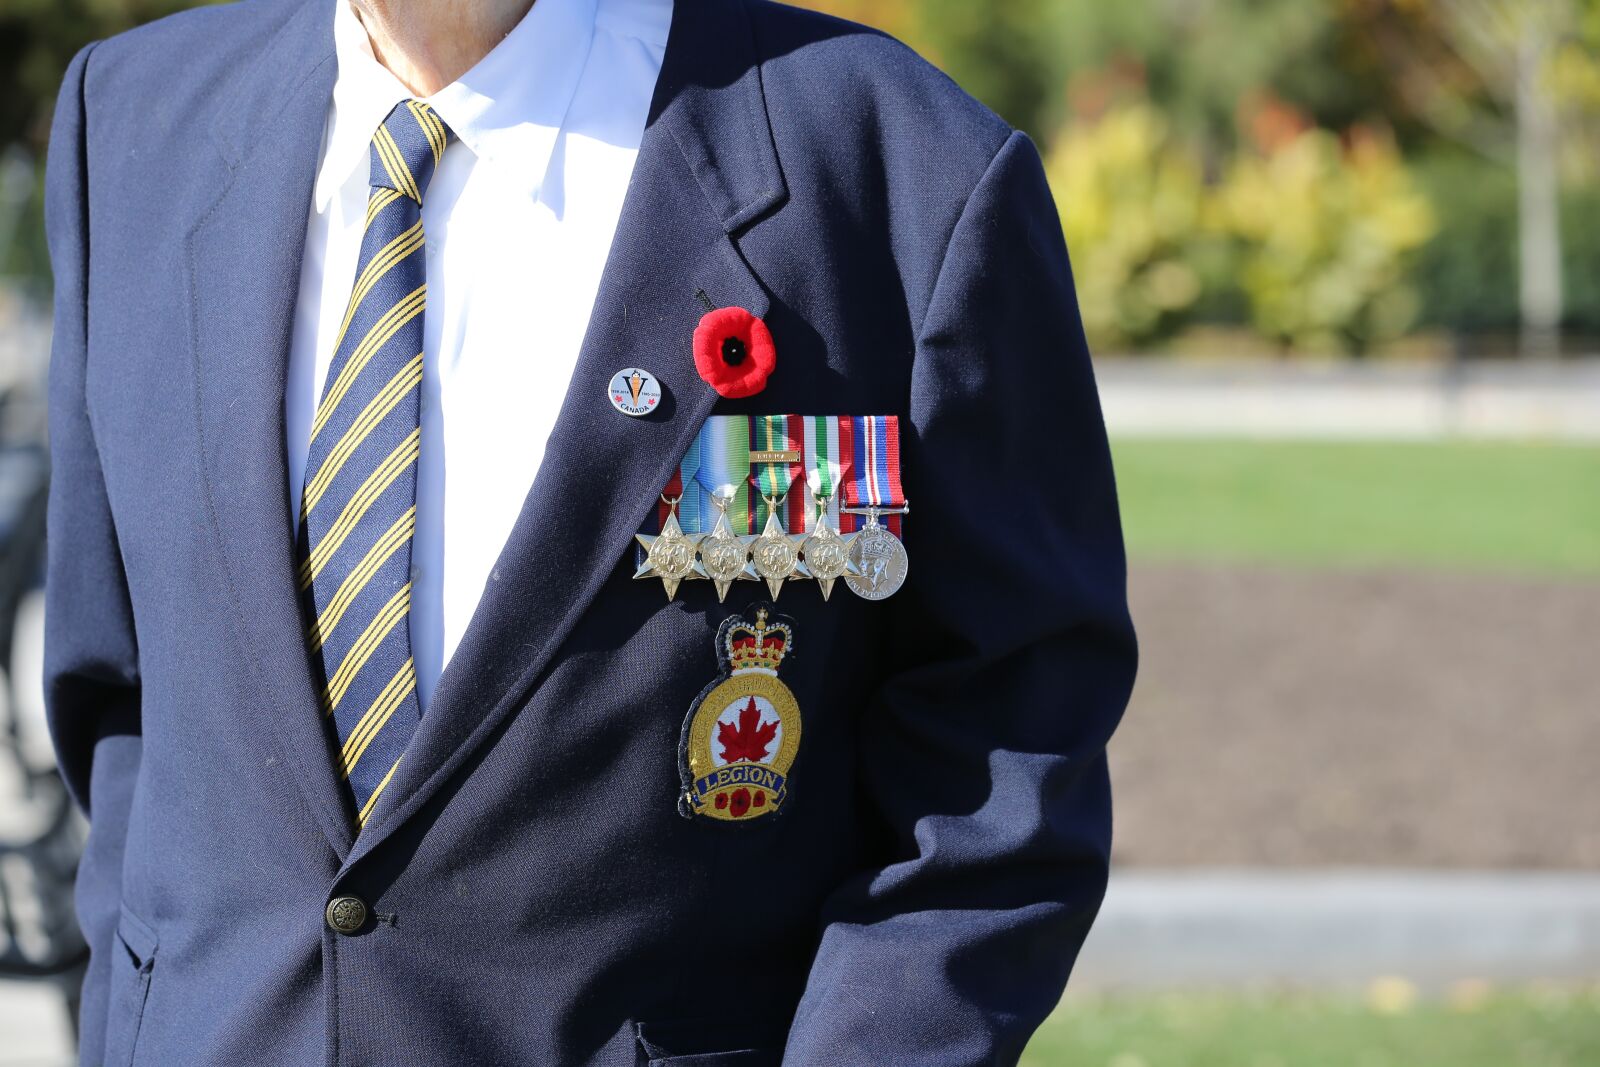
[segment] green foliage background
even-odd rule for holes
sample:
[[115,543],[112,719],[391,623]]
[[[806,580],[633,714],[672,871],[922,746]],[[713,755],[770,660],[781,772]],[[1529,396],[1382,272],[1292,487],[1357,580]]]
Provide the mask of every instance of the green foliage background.
[[[1473,150],[1417,108],[1414,90],[1419,73],[1446,84],[1454,110],[1504,122],[1504,104],[1454,52],[1438,7],[1419,0],[942,0],[798,0],[803,4],[881,27],[907,41],[1037,142],[1050,160],[1053,179],[1089,168],[1116,198],[1100,207],[1106,218],[1085,227],[1072,217],[1083,205],[1057,191],[1076,263],[1095,265],[1094,298],[1106,302],[1087,314],[1097,349],[1167,349],[1197,324],[1256,332],[1266,350],[1379,351],[1399,334],[1432,329],[1465,351],[1500,346],[1518,328],[1516,176],[1506,161]],[[0,0],[0,149],[36,163],[42,160],[54,94],[64,66],[79,46],[188,6],[195,0]],[[1567,328],[1600,340],[1600,0],[1487,0],[1503,4],[1538,3],[1568,13],[1572,29],[1549,73],[1568,107],[1563,232]],[[1287,197],[1307,238],[1297,246],[1242,220],[1229,185],[1249,185],[1253,170],[1271,172],[1274,154],[1301,132],[1324,137],[1312,196]],[[1129,171],[1125,159],[1080,156],[1113,149],[1094,129],[1131,109],[1152,113],[1158,135],[1144,173]],[[37,193],[0,254],[0,271],[24,279],[47,278]],[[1137,229],[1157,188],[1195,201],[1168,214],[1149,236]],[[1430,208],[1426,240],[1405,239],[1392,223],[1417,196]],[[1378,154],[1339,155],[1357,141],[1399,154],[1400,171],[1390,179]],[[1351,229],[1387,236],[1357,245],[1333,238]]]
[[[1267,348],[1367,352],[1417,330],[1433,330],[1460,351],[1505,351],[1519,324],[1516,181],[1506,142],[1489,151],[1418,103],[1418,84],[1438,83],[1450,114],[1505,128],[1509,117],[1503,97],[1465,57],[1472,49],[1451,34],[1444,6],[1417,0],[1009,0],[997,5],[962,4],[952,0],[812,0],[810,5],[883,27],[916,47],[1042,145],[1055,177],[1099,165],[1104,188],[1122,191],[1122,202],[1101,206],[1115,221],[1074,226],[1083,202],[1057,192],[1075,261],[1113,272],[1092,281],[1108,304],[1085,312],[1098,348],[1166,348],[1195,324],[1256,325]],[[1296,208],[1303,230],[1328,234],[1390,218],[1413,195],[1428,204],[1431,223],[1426,241],[1379,241],[1381,257],[1325,239],[1299,249],[1306,262],[1264,251],[1264,235],[1238,232],[1206,209],[1171,212],[1174,184],[1193,172],[1197,205],[1219,193],[1254,159],[1277,151],[1288,140],[1287,121],[1343,143],[1381,141],[1397,151],[1404,168],[1386,200],[1368,197],[1365,207],[1336,192]],[[1561,93],[1566,147],[1562,229],[1566,328],[1581,336],[1600,337],[1600,18],[1600,0],[1486,0],[1511,12],[1532,4],[1567,17],[1567,33],[1544,76]],[[1152,109],[1160,122],[1143,171],[1129,170],[1110,136],[1096,140],[1089,131],[1131,110]],[[1283,294],[1343,284],[1325,304],[1347,309],[1335,328],[1307,327],[1279,337]],[[1151,280],[1176,281],[1178,267],[1201,283],[1188,302],[1149,302]],[[1158,188],[1167,190],[1168,213],[1143,234],[1138,221]],[[1330,191],[1362,162],[1347,156],[1323,167]],[[1072,153],[1104,153],[1086,162]]]

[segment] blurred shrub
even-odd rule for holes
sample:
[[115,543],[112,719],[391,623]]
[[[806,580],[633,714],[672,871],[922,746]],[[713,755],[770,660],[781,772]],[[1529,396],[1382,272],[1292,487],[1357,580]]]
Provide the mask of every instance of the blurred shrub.
[[1238,243],[1238,281],[1249,301],[1252,325],[1286,347],[1362,353],[1374,344],[1403,335],[1417,319],[1421,303],[1408,277],[1408,259],[1433,234],[1434,213],[1390,140],[1357,129],[1344,144],[1327,130],[1309,129],[1268,150],[1244,151],[1232,162],[1217,193],[1217,223]]
[[1257,106],[1245,127],[1256,148],[1244,150],[1223,167],[1220,180],[1208,185],[1198,154],[1174,136],[1164,116],[1144,100],[1114,105],[1096,119],[1070,123],[1057,137],[1046,164],[1071,252],[1086,331],[1095,346],[1140,349],[1167,340],[1202,313],[1238,307],[1256,330],[1285,347],[1358,352],[1402,334],[1416,322],[1421,302],[1407,275],[1416,251],[1433,233],[1433,213],[1390,140],[1359,130],[1342,142],[1330,132],[1309,127],[1293,108]]
[[1138,102],[1113,109],[1095,122],[1071,124],[1057,137],[1046,163],[1074,264],[1074,275],[1087,334],[1098,344],[1141,347],[1169,337],[1186,322],[1202,296],[1200,226],[1205,194],[1201,164],[1173,139],[1165,118],[1148,103]]

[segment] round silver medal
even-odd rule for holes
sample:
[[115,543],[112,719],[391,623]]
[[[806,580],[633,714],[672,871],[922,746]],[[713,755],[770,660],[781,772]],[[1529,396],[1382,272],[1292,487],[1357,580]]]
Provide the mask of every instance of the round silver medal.
[[846,573],[842,576],[851,591],[868,600],[882,600],[894,594],[904,583],[908,569],[908,556],[902,543],[886,527],[870,522],[850,543],[850,559],[859,573]]
[[660,383],[653,374],[640,368],[625,368],[616,373],[609,383],[608,397],[615,410],[632,417],[641,417],[659,409],[662,395]]

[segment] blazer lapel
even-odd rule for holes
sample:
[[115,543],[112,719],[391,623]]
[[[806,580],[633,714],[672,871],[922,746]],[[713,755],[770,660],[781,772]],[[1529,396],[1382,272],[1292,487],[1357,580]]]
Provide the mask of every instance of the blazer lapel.
[[[730,236],[780,203],[786,194],[765,109],[747,16],[740,0],[698,0],[677,5],[645,132],[589,326],[545,458],[466,633],[442,674],[429,707],[388,792],[393,797],[362,830],[346,866],[359,860],[420,807],[525,698],[616,565],[718,398],[694,369],[690,340],[704,308],[695,292],[701,289],[717,306],[742,306],[761,316],[768,311],[769,298]],[[635,364],[656,373],[665,393],[660,411],[636,420],[616,413],[606,394],[615,371]],[[554,521],[580,513],[582,522]]]
[[264,48],[257,65],[241,77],[213,134],[232,171],[228,186],[189,236],[191,328],[203,479],[216,535],[249,658],[258,670],[262,701],[240,715],[240,729],[262,728],[272,738],[337,855],[346,855],[353,840],[352,817],[335,773],[316,694],[296,590],[294,529],[289,508],[284,405],[288,354],[314,176],[336,67],[332,44],[332,4],[301,4]]

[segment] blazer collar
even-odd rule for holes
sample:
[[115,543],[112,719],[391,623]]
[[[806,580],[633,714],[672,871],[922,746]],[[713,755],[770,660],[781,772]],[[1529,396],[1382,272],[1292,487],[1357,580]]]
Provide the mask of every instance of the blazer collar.
[[313,180],[335,69],[331,31],[331,2],[295,5],[231,88],[221,92],[211,134],[229,169],[218,196],[187,236],[189,315],[201,479],[256,697],[249,708],[238,709],[235,728],[261,734],[263,744],[277,745],[281,763],[296,781],[315,821],[339,856],[345,854],[354,838],[321,718],[296,590],[294,529],[289,510],[284,398],[289,349]]
[[[226,186],[189,235],[191,327],[202,473],[214,531],[261,701],[248,725],[271,733],[334,850],[348,868],[412,817],[525,700],[619,560],[718,397],[694,372],[690,338],[701,313],[697,288],[717,303],[767,313],[770,298],[734,241],[741,232],[788,196],[769,123],[746,0],[678,0],[646,128],[581,353],[543,463],[467,631],[438,682],[429,710],[380,806],[357,838],[318,707],[294,579],[294,531],[289,512],[283,399],[300,261],[335,68],[331,3],[321,0],[296,8],[222,103],[212,133],[231,170]],[[610,409],[605,390],[614,370],[631,364],[653,369],[667,391],[662,410],[642,419],[626,419]],[[548,519],[581,507],[585,521],[578,530]]]
[[[256,152],[263,129],[279,122],[285,112],[308,102],[320,109],[319,118],[324,117],[336,73],[333,27],[334,5],[347,0],[309,0],[305,2],[280,5],[290,9],[287,17],[230,87],[220,91],[211,129],[212,138],[231,169]],[[297,132],[309,136],[314,170],[323,126],[320,120],[309,131],[302,124]]]
[[[785,200],[788,192],[776,151],[762,87],[760,66],[745,0],[678,0],[674,7],[668,42],[647,125],[663,125],[681,150],[695,180],[729,233],[744,227]],[[253,151],[263,125],[277,120],[310,81],[327,104],[336,76],[333,24],[336,5],[348,0],[311,0],[298,6],[229,93],[223,92],[211,131],[224,158],[232,168]],[[321,122],[310,134],[314,156],[320,151]]]
[[775,147],[762,85],[759,56],[744,0],[680,0],[675,5],[672,27],[648,122],[662,126],[676,142],[696,182],[727,232],[734,233],[785,201],[788,192]]
[[[695,293],[701,289],[718,305],[738,305],[764,316],[771,299],[730,236],[779,204],[786,194],[760,86],[758,61],[744,0],[678,0],[644,135],[583,344],[545,458],[466,632],[436,685],[430,706],[387,793],[395,799],[379,807],[361,832],[345,867],[358,862],[422,809],[527,700],[579,619],[631,547],[632,539],[718,398],[693,368],[692,333],[704,310]],[[665,388],[661,410],[638,420],[612,410],[606,391],[615,370],[632,364],[651,369]]]

